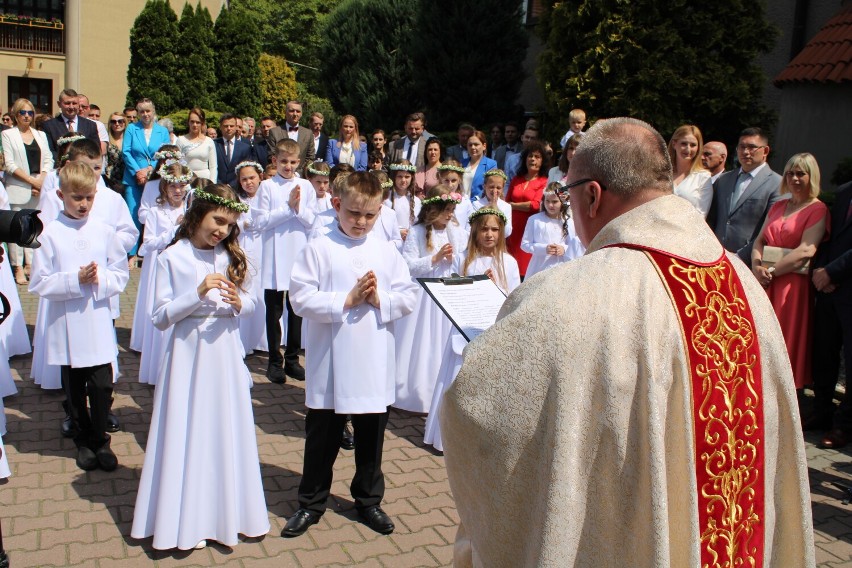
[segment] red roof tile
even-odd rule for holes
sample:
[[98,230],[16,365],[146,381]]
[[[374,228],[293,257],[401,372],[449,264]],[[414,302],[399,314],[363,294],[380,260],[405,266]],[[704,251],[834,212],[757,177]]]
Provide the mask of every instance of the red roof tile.
[[838,83],[852,81],[852,3],[846,3],[835,16],[831,18],[774,80],[776,86],[782,87],[786,84],[804,82],[833,82]]

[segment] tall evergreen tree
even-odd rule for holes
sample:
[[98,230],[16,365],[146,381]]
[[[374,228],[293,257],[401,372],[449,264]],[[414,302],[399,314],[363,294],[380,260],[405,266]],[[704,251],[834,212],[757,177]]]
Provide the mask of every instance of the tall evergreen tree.
[[284,58],[263,53],[259,60],[259,66],[261,73],[261,82],[262,100],[259,114],[275,117],[284,117],[285,115],[287,101],[295,99],[297,96],[295,72],[287,64]]
[[426,0],[421,2],[415,31],[416,41],[410,42],[418,86],[430,123],[430,129],[454,130],[460,121],[478,124],[503,120],[512,112],[524,77],[523,64],[529,39],[523,26],[521,0],[491,0],[487,2],[439,2]]
[[217,107],[237,113],[253,116],[257,114],[261,104],[261,75],[259,67],[260,46],[256,36],[253,17],[244,8],[234,4],[230,9],[222,8],[214,27],[214,45],[216,65]]
[[174,93],[178,108],[186,109],[196,106],[206,109],[213,109],[213,95],[216,83],[214,64],[214,52],[212,46],[214,38],[212,26],[209,20],[209,11],[206,18],[200,3],[195,11],[188,2],[184,6],[178,26],[178,37],[175,48],[177,67],[174,84],[180,86]]
[[136,19],[130,33],[130,60],[127,76],[128,87],[127,104],[133,105],[140,98],[146,97],[153,100],[160,115],[168,114],[176,108],[174,82],[177,66],[177,60],[174,53],[177,34],[177,16],[167,0],[148,0],[142,11]]
[[762,102],[763,74],[755,62],[756,56],[771,49],[777,32],[764,18],[764,0],[721,0],[713,4],[678,0],[662,3],[652,0],[549,0],[547,11],[541,16],[539,30],[545,43],[538,69],[539,80],[545,93],[548,115],[558,128],[549,134],[559,136],[567,129],[568,112],[575,107],[585,108],[590,118],[625,115],[648,120],[667,138],[680,123],[693,123],[700,127],[708,139],[734,140],[741,129],[748,124],[770,127],[774,117]]
[[415,82],[414,66],[408,46],[418,38],[413,34],[418,4],[409,0],[344,0],[326,19],[319,47],[323,82],[332,104],[343,113],[351,113],[358,117],[362,131],[382,126],[398,127],[406,114],[419,108],[420,103]]

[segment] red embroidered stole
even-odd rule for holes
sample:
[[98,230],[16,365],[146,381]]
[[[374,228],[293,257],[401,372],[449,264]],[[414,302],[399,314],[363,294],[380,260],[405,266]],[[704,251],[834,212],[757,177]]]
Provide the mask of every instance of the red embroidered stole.
[[671,298],[678,316],[692,379],[692,411],[701,552],[701,566],[709,568],[762,567],[764,552],[764,424],[760,354],[753,316],[745,298],[744,288],[729,259],[724,255],[715,263],[701,264],[660,251],[630,244],[614,246],[642,250],[654,264]]

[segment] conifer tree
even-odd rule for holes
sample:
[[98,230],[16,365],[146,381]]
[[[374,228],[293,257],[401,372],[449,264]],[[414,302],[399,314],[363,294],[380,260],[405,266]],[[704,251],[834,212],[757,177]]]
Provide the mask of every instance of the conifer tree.
[[538,77],[544,91],[550,123],[558,126],[548,134],[556,138],[566,131],[569,110],[577,106],[586,110],[589,117],[631,116],[649,121],[667,138],[679,124],[691,123],[701,127],[705,139],[735,140],[738,132],[746,125],[771,126],[774,118],[762,101],[763,75],[755,61],[757,56],[771,49],[777,32],[764,18],[764,0],[721,0],[713,4],[678,0],[662,3],[651,0],[548,0],[548,8],[540,18],[539,31],[545,43],[538,69]]
[[177,108],[186,109],[196,106],[206,109],[213,109],[213,97],[216,81],[214,66],[214,53],[212,45],[214,39],[212,26],[209,20],[209,11],[205,19],[201,5],[194,10],[188,2],[184,6],[178,26],[178,36],[175,48],[177,67],[174,84],[179,86],[174,92]]
[[177,16],[167,0],[148,0],[142,11],[136,19],[130,33],[130,61],[127,74],[128,89],[127,104],[132,105],[139,99],[145,97],[152,99],[159,115],[168,114],[176,108],[174,81],[177,68],[177,61],[174,51],[177,34]]
[[261,75],[261,84],[262,100],[260,110],[260,115],[266,115],[274,117],[285,117],[286,102],[297,98],[296,79],[293,69],[289,67],[283,57],[264,54],[260,55],[259,64]]
[[223,7],[216,21],[214,28],[214,42],[217,95],[217,109],[252,116],[257,115],[261,102],[261,75],[259,66],[260,48],[256,35],[254,21],[249,13],[237,4],[228,9]]

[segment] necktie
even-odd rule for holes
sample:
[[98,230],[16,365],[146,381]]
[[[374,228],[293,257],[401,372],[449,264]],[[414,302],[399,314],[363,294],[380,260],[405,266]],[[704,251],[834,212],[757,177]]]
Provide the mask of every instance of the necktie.
[[413,150],[414,142],[412,142],[409,138],[409,144],[406,156],[406,161],[407,159],[410,163],[411,162],[412,150]]
[[232,143],[231,141],[227,141],[225,142],[226,146],[226,162],[230,163],[231,159],[231,147]]
[[68,119],[66,121],[66,127],[67,131],[71,132],[73,128],[73,120],[69,119]]
[[744,190],[743,187],[747,180],[750,180],[751,177],[749,173],[745,172],[741,172],[738,176],[731,199],[730,209],[732,210],[736,205],[742,194]]

